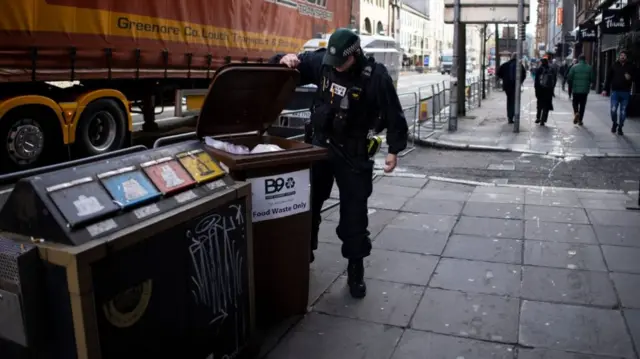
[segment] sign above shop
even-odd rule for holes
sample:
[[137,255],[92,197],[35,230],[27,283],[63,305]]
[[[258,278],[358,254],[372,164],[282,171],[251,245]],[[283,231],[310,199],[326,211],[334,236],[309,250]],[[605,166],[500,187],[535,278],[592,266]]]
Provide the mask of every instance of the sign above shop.
[[620,10],[614,10],[609,9],[603,10],[602,17],[602,21],[600,24],[602,34],[622,34],[630,31],[630,19],[628,15]]
[[598,37],[598,28],[592,23],[587,23],[580,26],[576,34],[578,42],[596,42]]

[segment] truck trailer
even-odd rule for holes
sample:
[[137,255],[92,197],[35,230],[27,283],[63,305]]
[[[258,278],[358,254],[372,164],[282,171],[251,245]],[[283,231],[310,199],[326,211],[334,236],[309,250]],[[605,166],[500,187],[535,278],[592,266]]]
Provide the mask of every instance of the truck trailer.
[[[143,0],[130,1],[112,0],[32,0],[7,2],[0,16],[0,172],[32,168],[58,160],[99,154],[129,146],[132,142],[133,126],[132,113],[139,111],[144,117],[143,132],[152,133],[159,130],[155,120],[156,108],[175,105],[182,110],[181,100],[185,97],[187,107],[197,109],[203,98],[203,91],[208,88],[211,77],[218,67],[231,62],[264,62],[276,52],[299,52],[306,41],[319,33],[332,32],[335,28],[349,26],[354,18],[358,18],[359,2],[350,0],[219,0],[215,1]],[[71,85],[61,87],[61,81]],[[194,95],[182,96],[190,91]]]

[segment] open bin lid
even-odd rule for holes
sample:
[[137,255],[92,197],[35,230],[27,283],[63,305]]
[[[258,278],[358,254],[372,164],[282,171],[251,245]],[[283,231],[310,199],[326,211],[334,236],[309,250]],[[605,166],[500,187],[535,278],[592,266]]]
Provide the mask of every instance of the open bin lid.
[[199,138],[211,136],[257,131],[264,132],[279,116],[293,95],[298,84],[300,75],[298,71],[281,65],[261,64],[228,64],[216,71],[202,106],[196,127],[196,133]]

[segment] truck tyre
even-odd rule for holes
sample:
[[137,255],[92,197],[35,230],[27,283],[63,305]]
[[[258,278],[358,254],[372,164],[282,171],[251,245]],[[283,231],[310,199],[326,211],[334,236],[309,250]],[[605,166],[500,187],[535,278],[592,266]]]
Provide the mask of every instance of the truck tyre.
[[99,99],[89,104],[83,112],[79,121],[76,131],[76,137],[75,146],[81,155],[90,156],[104,153],[122,148],[125,143],[127,132],[127,122],[125,113],[115,100],[109,99]]
[[62,143],[61,138],[61,131],[58,120],[53,112],[36,106],[27,108],[16,108],[0,119],[0,139],[3,143],[0,152],[0,172],[4,173],[24,170],[48,164],[48,160],[59,154]]

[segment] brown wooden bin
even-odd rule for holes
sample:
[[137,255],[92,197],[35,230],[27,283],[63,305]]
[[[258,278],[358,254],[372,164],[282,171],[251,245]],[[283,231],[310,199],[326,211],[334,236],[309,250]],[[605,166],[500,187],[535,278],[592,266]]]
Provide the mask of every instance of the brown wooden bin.
[[217,71],[203,104],[196,128],[197,137],[214,136],[218,139],[252,148],[259,144],[274,144],[282,147],[283,151],[258,154],[238,155],[205,146],[207,152],[228,167],[231,176],[237,180],[245,180],[252,183],[252,210],[253,216],[255,289],[257,324],[264,329],[288,317],[306,313],[308,305],[309,277],[309,259],[311,235],[310,182],[310,167],[312,162],[327,157],[326,149],[301,142],[265,135],[265,131],[278,117],[294,92],[299,80],[298,71],[275,65],[231,64]]

